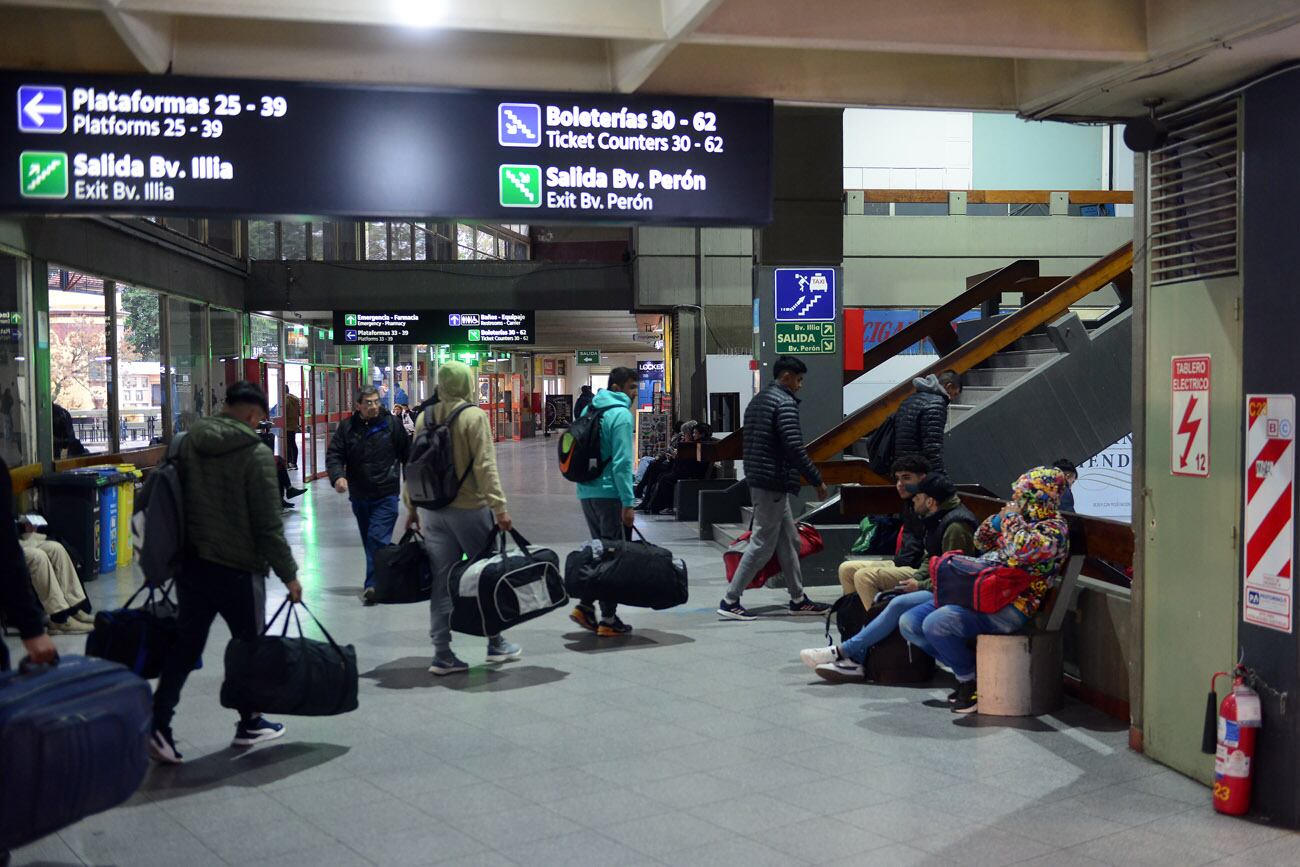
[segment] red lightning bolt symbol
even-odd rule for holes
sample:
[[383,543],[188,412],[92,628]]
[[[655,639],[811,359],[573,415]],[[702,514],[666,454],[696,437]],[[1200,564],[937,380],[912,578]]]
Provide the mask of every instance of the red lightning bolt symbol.
[[1180,459],[1180,469],[1187,467],[1187,460],[1195,440],[1195,436],[1202,422],[1199,418],[1193,419],[1192,414],[1197,404],[1197,398],[1194,394],[1190,399],[1183,418],[1178,429],[1178,435],[1188,434],[1187,444]]

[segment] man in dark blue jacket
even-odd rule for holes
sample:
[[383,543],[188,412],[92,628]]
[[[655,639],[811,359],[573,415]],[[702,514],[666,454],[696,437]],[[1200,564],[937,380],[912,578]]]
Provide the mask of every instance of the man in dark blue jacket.
[[929,463],[932,472],[945,475],[944,448],[949,404],[961,395],[961,382],[958,374],[950,370],[939,374],[913,379],[914,393],[903,401],[895,416],[895,455],[920,455]]
[[740,596],[754,576],[776,554],[791,597],[788,613],[799,615],[822,615],[829,606],[811,601],[803,593],[799,555],[799,534],[787,496],[798,492],[801,486],[801,476],[816,486],[819,499],[827,499],[828,490],[818,470],[804,448],[796,393],[801,389],[807,369],[805,364],[795,357],[781,356],[774,366],[774,380],[750,402],[745,414],[743,433],[743,452],[745,479],[750,488],[754,519],[748,546],[717,611],[721,619],[752,621],[757,618],[740,604]]

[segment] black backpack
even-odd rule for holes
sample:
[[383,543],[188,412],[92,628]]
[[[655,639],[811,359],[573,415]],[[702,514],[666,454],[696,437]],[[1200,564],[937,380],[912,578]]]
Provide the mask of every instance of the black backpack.
[[896,428],[895,415],[890,415],[867,439],[866,447],[869,464],[873,472],[887,477],[895,458],[896,446]]
[[432,510],[443,509],[455,500],[462,485],[473,469],[472,458],[463,475],[457,475],[454,458],[450,425],[470,404],[466,403],[452,412],[444,421],[435,424],[429,410],[424,413],[425,425],[417,431],[405,469],[405,476],[411,502],[414,506]]
[[590,406],[583,415],[573,420],[569,428],[561,436],[558,444],[560,469],[565,478],[574,482],[590,482],[600,478],[609,462],[601,459],[601,418],[606,411],[615,408],[611,406],[596,408]]

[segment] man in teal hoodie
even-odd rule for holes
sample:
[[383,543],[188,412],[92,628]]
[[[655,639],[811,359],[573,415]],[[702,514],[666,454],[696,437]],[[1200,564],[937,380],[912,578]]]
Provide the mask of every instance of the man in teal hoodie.
[[[577,484],[577,493],[592,538],[609,541],[618,541],[630,538],[635,515],[633,446],[634,422],[630,408],[639,386],[639,372],[633,368],[619,367],[610,372],[607,389],[599,392],[583,414],[600,413],[600,456],[605,465],[602,475],[594,481]],[[616,616],[616,604],[601,600],[601,618],[597,622],[593,599],[582,599],[569,616],[578,625],[605,638],[627,634],[633,629]]]

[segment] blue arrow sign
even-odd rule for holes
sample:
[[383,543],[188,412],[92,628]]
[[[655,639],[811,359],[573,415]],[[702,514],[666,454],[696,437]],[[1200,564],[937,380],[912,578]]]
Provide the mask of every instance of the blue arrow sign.
[[56,86],[25,85],[18,87],[17,102],[19,129],[22,132],[56,134],[63,133],[67,127],[66,93],[64,88]]

